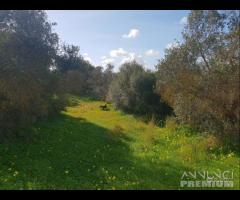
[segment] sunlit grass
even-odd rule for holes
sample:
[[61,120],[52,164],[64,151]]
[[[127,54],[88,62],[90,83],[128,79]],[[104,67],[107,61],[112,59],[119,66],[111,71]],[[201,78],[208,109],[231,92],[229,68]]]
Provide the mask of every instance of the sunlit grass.
[[108,189],[112,190],[123,189],[181,189],[179,184],[182,173],[186,170],[206,170],[210,171],[223,170],[234,170],[235,185],[234,188],[239,190],[239,155],[233,152],[223,153],[219,153],[215,139],[210,136],[202,136],[198,134],[194,134],[186,128],[178,128],[174,123],[169,122],[165,129],[158,127],[152,123],[146,123],[137,119],[131,115],[128,115],[116,110],[109,104],[110,111],[103,111],[98,108],[104,102],[77,99],[74,106],[70,107],[57,118],[44,122],[38,124],[23,131],[19,138],[0,144],[0,189],[7,189]]

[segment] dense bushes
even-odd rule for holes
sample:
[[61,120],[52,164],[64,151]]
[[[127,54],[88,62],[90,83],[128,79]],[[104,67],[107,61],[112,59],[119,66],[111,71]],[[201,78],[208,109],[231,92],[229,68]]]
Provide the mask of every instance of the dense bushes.
[[161,101],[160,96],[155,93],[155,84],[156,80],[154,72],[145,71],[143,67],[139,64],[134,61],[132,62],[123,64],[120,69],[120,71],[116,76],[112,83],[111,83],[108,95],[108,100],[113,102],[116,108],[122,109],[122,110],[140,115],[148,116],[150,117],[154,116],[158,118],[164,118],[171,112],[171,108]]
[[240,107],[239,96],[239,20],[237,12],[199,11],[192,11],[188,17],[188,22],[183,33],[184,40],[182,44],[175,48],[170,49],[166,51],[165,58],[160,61],[158,65],[158,73],[157,89],[167,103],[172,106],[179,122],[188,124],[205,131],[212,132],[221,137],[232,138],[232,142],[238,144],[239,132]]
[[113,67],[109,66],[104,72],[101,67],[95,67],[83,59],[79,52],[79,47],[72,45],[59,45],[58,35],[52,32],[52,23],[48,22],[45,11],[0,11],[0,135],[5,136],[15,132],[18,128],[55,114],[64,108],[66,104],[65,94],[69,93],[72,94],[91,97],[97,99],[104,99],[113,76],[112,71]]
[[108,87],[112,79],[113,74],[112,71],[114,66],[108,65],[105,71],[103,71],[103,68],[99,66],[95,67],[83,58],[80,54],[80,49],[78,46],[70,45],[63,45],[60,52],[58,53],[56,61],[57,65],[57,70],[60,72],[62,80],[62,87],[65,92],[81,96],[85,96],[90,97],[96,99],[101,100],[105,99],[108,89]]
[[222,138],[228,138],[234,143],[238,143],[239,137],[240,103],[239,98],[239,36],[240,32],[239,23],[239,17],[237,11],[202,11],[198,10],[190,13],[183,32],[183,42],[172,48],[166,50],[165,57],[159,61],[156,72],[147,71],[135,61],[121,65],[119,73],[113,73],[113,66],[109,65],[104,71],[101,66],[96,67],[83,59],[79,52],[80,47],[72,45],[59,45],[57,34],[52,32],[52,24],[47,21],[46,13],[42,11],[0,11],[0,135],[7,135],[20,127],[57,113],[65,107],[65,94],[68,93],[113,102],[116,108],[149,118],[163,119],[173,111],[179,123],[187,124],[200,130],[214,133]]
[[62,107],[60,100],[60,92],[58,88],[58,78],[56,73],[50,70],[50,67],[54,64],[53,62],[58,44],[58,37],[51,29],[52,25],[47,21],[46,14],[41,11],[1,11],[0,14],[0,94],[0,135],[6,135],[20,126],[30,123],[35,122],[37,119],[46,117],[59,111]]

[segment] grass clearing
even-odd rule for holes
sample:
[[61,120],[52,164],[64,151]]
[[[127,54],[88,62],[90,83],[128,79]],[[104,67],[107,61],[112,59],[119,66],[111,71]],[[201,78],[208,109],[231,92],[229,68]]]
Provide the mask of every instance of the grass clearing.
[[[75,100],[75,105],[70,107],[57,118],[48,121],[39,123],[23,131],[18,138],[0,144],[0,189],[108,189],[112,190],[119,189],[180,189],[180,179],[184,171],[207,170],[210,172],[229,170],[234,170],[234,189],[239,189],[239,154],[233,152],[223,153],[218,153],[214,138],[188,133],[188,129],[184,128],[177,130],[175,123],[163,128],[158,127],[151,123],[145,123],[131,116],[115,110],[109,105],[110,111],[103,111],[98,108],[103,102],[87,100]],[[26,139],[25,135],[32,135],[31,139]]]

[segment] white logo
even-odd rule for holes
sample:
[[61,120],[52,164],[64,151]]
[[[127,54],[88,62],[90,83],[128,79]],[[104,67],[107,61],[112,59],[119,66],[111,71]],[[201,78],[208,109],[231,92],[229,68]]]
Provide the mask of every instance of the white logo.
[[181,187],[219,187],[233,187],[234,183],[233,179],[234,177],[234,175],[233,171],[227,170],[225,171],[212,172],[206,171],[184,171],[181,177],[180,186]]

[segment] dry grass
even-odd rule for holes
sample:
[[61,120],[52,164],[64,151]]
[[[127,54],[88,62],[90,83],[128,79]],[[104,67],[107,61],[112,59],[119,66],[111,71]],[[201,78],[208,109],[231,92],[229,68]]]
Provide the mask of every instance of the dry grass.
[[178,125],[175,118],[173,117],[169,117],[166,119],[165,126],[166,128],[170,130],[174,130],[172,131],[176,130],[177,126],[178,128]]
[[109,131],[109,135],[110,139],[114,141],[118,141],[122,139],[123,137],[124,139],[124,131],[123,127],[119,125],[115,125],[114,128]]

